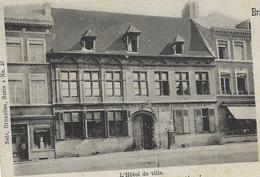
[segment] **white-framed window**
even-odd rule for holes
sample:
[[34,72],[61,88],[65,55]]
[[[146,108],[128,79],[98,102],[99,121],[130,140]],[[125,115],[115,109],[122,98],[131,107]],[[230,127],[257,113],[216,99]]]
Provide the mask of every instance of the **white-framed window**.
[[244,41],[233,41],[234,60],[238,60],[240,61],[247,60],[246,53],[246,46]]
[[45,74],[31,74],[29,75],[30,85],[30,104],[46,104],[48,103],[48,99],[47,82],[47,75]]
[[100,96],[100,87],[101,89],[100,84],[101,80],[100,79],[100,72],[98,71],[85,71],[84,74],[84,93],[86,97],[96,97]]
[[106,95],[109,96],[122,96],[122,76],[121,71],[106,71],[105,75],[106,81]]
[[9,95],[9,100],[11,104],[24,104],[25,102],[25,98],[24,81],[24,75],[20,73],[8,73],[8,77]]
[[65,97],[78,97],[78,75],[77,71],[61,71],[61,83],[62,87],[61,92],[62,90],[62,96]]
[[134,91],[134,94],[138,96],[147,96],[148,94],[147,73],[148,72],[142,71],[134,71],[133,74]]
[[248,93],[249,84],[248,81],[248,73],[245,71],[236,71],[236,82],[237,94],[240,95],[247,95]]
[[23,42],[22,38],[14,37],[7,37],[6,40],[7,59],[8,62],[24,62],[23,46]]
[[230,49],[229,42],[228,40],[220,39],[222,40],[217,40],[217,45],[218,59],[230,59]]
[[30,39],[27,39],[27,45],[28,57],[28,61],[34,63],[42,63],[46,62],[45,59],[46,47],[45,43],[45,39],[32,38],[28,38]]
[[220,70],[219,73],[219,77],[220,89],[220,93],[224,95],[230,95],[232,94],[231,83],[231,75],[230,71]]
[[138,52],[139,44],[138,45],[139,40],[139,36],[138,35],[133,33],[133,34],[131,33],[127,35],[127,51],[130,52]]
[[155,85],[156,95],[159,96],[166,96],[170,94],[169,82],[168,73],[169,72],[163,71],[156,71],[155,73],[154,71]]

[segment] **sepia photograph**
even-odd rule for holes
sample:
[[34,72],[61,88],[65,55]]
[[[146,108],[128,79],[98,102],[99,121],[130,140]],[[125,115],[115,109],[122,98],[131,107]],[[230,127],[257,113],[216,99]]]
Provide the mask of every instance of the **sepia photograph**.
[[[238,15],[225,10],[229,3],[217,2],[215,8],[207,8],[206,0],[188,1],[147,1],[130,4],[112,0],[110,10],[107,2],[86,0],[77,2],[45,1],[5,5],[2,9],[5,43],[7,72],[8,107],[10,114],[10,140],[13,171],[16,176],[43,175],[65,173],[154,168],[237,163],[258,162],[257,126],[256,103],[253,65],[255,60],[252,54],[251,18],[251,9],[246,9]],[[134,177],[143,175],[132,172],[123,172],[117,177]],[[233,4],[235,8],[241,8],[243,3]],[[156,176],[164,175],[159,170],[154,172]]]

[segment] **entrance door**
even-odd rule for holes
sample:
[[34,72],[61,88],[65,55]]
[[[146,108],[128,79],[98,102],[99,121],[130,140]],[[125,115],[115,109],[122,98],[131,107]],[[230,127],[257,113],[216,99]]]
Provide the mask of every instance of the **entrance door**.
[[150,116],[145,114],[138,114],[140,115],[136,115],[133,119],[133,139],[139,149],[152,149],[155,147],[154,144],[153,133],[154,135],[154,122],[153,117]]
[[22,124],[20,125],[13,125],[11,126],[12,130],[12,141],[13,155],[14,161],[21,161],[28,160],[28,138],[27,129],[27,125]]

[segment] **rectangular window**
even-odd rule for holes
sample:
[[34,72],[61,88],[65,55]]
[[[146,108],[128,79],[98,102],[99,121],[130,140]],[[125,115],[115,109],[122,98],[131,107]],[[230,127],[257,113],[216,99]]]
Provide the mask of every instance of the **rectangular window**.
[[147,78],[147,73],[145,72],[135,72],[137,71],[133,72],[133,74],[134,80],[133,78],[134,86],[134,94],[140,96],[147,96],[148,94]]
[[22,47],[22,43],[20,39],[19,38],[15,39],[16,38],[7,38],[6,49],[7,47],[7,58],[8,62],[23,62]]
[[202,117],[203,127],[203,131],[210,131],[210,127],[209,116],[209,110],[207,109],[202,109]]
[[81,117],[80,117],[78,112],[71,112],[67,113],[63,113],[63,119],[65,131],[65,138],[83,138],[83,122]]
[[41,63],[45,62],[45,46],[44,39],[29,39],[27,40],[28,44],[28,56],[29,62],[34,62]]
[[229,59],[229,50],[228,41],[222,40],[218,40],[217,43],[218,51],[218,55],[219,59]]
[[244,44],[245,43],[241,42],[236,41],[235,43],[234,41],[234,59],[236,60],[241,60],[239,61],[244,60],[245,60],[245,51]]
[[179,42],[177,43],[175,43],[175,53],[178,54],[183,54],[183,46],[184,44]]
[[245,73],[237,73],[237,90],[239,95],[244,95],[248,94],[247,89],[247,74]]
[[77,97],[78,95],[78,85],[77,72],[75,71],[62,71],[61,74],[62,91],[62,96],[65,97]]
[[175,76],[176,88],[176,94],[179,95],[190,95],[189,77],[189,73],[187,72],[175,72]]
[[34,141],[34,149],[50,149],[52,148],[51,137],[50,128],[38,128],[34,129],[34,135],[33,133]]
[[175,125],[175,130],[177,134],[190,133],[189,118],[188,110],[175,110],[175,117],[174,115],[175,119],[174,118]]
[[45,74],[31,74],[30,77],[30,103],[33,104],[46,104],[47,102],[47,79]]
[[170,91],[169,90],[168,72],[154,72],[155,78],[155,83],[156,95],[160,96],[169,95]]
[[122,96],[122,79],[121,72],[119,71],[110,71],[106,72],[106,95],[109,96]]
[[25,98],[24,85],[23,76],[22,74],[12,73],[8,73],[8,82],[9,96],[9,100],[11,104],[24,104],[25,102]]
[[128,51],[131,52],[137,52],[138,48],[138,39],[137,35],[128,35],[128,45],[127,43],[128,47]]
[[93,138],[100,138],[105,137],[105,121],[104,112],[102,111],[90,111],[86,112],[87,130],[87,136]]
[[231,95],[230,82],[230,77],[231,79],[230,74],[231,73],[221,73],[220,76],[221,94],[230,95]]
[[109,128],[109,136],[127,136],[128,134],[127,117],[126,112],[124,111],[108,111],[107,113],[107,117]]
[[197,72],[195,73],[196,81],[196,90],[198,95],[209,95],[210,91],[209,84],[209,80],[208,73],[206,72]]
[[85,96],[90,97],[96,96],[100,96],[100,75],[98,71],[88,71],[84,73],[84,88]]

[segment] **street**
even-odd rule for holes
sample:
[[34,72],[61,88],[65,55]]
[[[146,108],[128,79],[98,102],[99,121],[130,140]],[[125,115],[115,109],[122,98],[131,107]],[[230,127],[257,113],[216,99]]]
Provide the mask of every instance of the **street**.
[[244,162],[252,162],[258,160],[257,143],[246,143],[232,144],[218,145],[195,147],[171,149],[169,150],[162,149],[156,150],[146,150],[130,152],[120,152],[107,154],[103,154],[85,157],[75,157],[55,159],[43,160],[35,162],[19,162],[14,164],[15,175],[23,175],[42,174],[55,173],[78,172],[88,171],[109,170],[129,169],[136,168],[159,167],[190,165],[213,164]]

